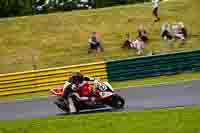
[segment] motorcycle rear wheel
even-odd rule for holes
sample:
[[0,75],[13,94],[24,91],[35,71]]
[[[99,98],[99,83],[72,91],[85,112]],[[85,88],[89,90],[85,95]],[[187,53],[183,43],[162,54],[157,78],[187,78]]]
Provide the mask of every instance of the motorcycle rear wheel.
[[60,98],[59,98],[55,101],[54,102],[55,105],[56,103],[57,107],[66,112],[68,112],[68,108],[66,106],[64,102],[64,99]]

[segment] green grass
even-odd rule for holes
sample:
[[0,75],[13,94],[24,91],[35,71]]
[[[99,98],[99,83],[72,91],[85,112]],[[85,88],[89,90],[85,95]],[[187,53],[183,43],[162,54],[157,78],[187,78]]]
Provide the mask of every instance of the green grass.
[[0,121],[0,133],[60,133],[80,133],[78,132],[85,133],[118,133],[163,133],[199,133],[200,131],[199,120],[200,122],[200,107],[189,107],[185,108],[165,109],[139,111],[129,112],[107,113],[87,114],[75,116],[54,116],[46,118],[40,119],[42,118],[37,118],[26,120]]
[[[120,47],[124,39],[126,32],[131,32],[135,38],[137,34],[136,34],[139,23],[143,23],[147,30],[151,39],[145,50],[146,55],[152,51],[161,52],[179,51],[199,48],[199,34],[200,28],[199,13],[199,8],[200,0],[169,0],[171,1],[161,3],[160,10],[161,22],[152,25],[153,20],[151,12],[151,3],[131,5],[114,7],[92,10],[52,13],[54,14],[11,18],[4,18],[0,19],[0,67],[1,65],[0,73],[4,73],[54,67],[76,64],[123,58],[136,56],[136,52],[133,50],[122,50]],[[173,22],[176,21],[183,21],[190,32],[191,37],[185,46],[180,47],[179,43],[177,42],[173,44],[172,48],[167,48],[160,37],[160,26],[165,21]],[[100,33],[105,49],[104,53],[87,55],[87,46],[88,36],[92,31],[96,31]]]
[[[200,79],[200,72],[193,72],[191,73],[185,73],[174,75],[166,76],[152,77],[141,79],[135,80],[131,80],[116,82],[111,82],[111,85],[115,88],[126,88],[130,86],[142,86],[158,84],[167,83],[173,83],[178,81],[189,80],[195,80]],[[26,94],[16,95],[10,96],[0,97],[0,101],[12,101],[18,99],[28,99],[38,97],[49,96],[48,91],[44,92],[42,92]]]

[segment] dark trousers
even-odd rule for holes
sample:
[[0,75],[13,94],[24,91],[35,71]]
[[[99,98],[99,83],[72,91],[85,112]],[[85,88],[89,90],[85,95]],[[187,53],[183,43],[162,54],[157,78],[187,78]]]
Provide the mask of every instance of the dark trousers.
[[153,14],[157,19],[158,17],[158,8],[154,8],[153,10]]
[[167,37],[168,40],[172,40],[173,37],[172,36],[166,29],[162,34],[162,38]]

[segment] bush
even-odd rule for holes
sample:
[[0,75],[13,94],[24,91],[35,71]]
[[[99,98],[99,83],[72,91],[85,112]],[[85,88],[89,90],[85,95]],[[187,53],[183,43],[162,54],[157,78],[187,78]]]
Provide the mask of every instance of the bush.
[[[46,0],[40,0],[44,5],[41,11],[37,11],[36,8],[38,4],[40,5],[42,4],[35,1],[37,0],[0,0],[0,17],[20,16],[27,15],[31,15],[37,13],[45,13],[54,12],[60,10],[69,10],[78,9],[79,7],[77,6],[80,1],[80,0],[58,0],[50,0],[48,4],[46,2]],[[118,5],[132,4],[135,3],[147,1],[151,1],[150,0],[88,0],[89,4],[91,4],[92,7],[100,8]],[[93,3],[94,2],[95,3],[93,6]],[[60,4],[63,3],[65,4]],[[44,4],[45,2],[46,4]]]
[[9,12],[8,7],[8,1],[6,0],[0,0],[0,17],[4,17],[8,16]]
[[151,1],[149,0],[96,0],[96,7],[99,8],[111,6],[120,5],[130,4],[142,2]]
[[33,0],[0,0],[0,17],[4,17],[17,16],[21,16],[26,15],[33,14],[32,3]]

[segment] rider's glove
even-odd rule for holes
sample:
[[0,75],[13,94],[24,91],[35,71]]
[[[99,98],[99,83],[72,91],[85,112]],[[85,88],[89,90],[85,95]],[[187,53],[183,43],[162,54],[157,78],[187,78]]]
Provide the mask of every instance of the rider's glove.
[[95,78],[90,78],[90,81],[95,81]]
[[71,87],[73,91],[78,91],[78,87],[74,84],[73,83],[72,87]]

